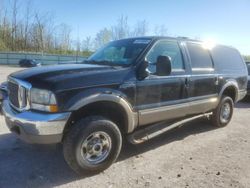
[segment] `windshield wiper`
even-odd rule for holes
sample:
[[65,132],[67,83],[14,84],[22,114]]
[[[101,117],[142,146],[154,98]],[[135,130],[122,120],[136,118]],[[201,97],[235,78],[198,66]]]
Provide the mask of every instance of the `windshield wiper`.
[[84,60],[83,63],[90,64],[106,65],[111,66],[124,66],[124,65],[111,62],[111,61],[104,60],[100,61],[92,60]]

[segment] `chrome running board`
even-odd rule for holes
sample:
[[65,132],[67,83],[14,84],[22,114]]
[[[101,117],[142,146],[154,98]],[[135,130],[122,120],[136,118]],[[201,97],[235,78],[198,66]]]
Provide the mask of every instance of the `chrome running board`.
[[128,136],[128,141],[133,144],[140,144],[158,136],[171,130],[175,128],[183,126],[185,123],[204,117],[209,118],[212,114],[212,112],[208,113],[206,113],[182,120],[169,125],[165,122],[161,122],[156,124],[154,124],[145,128],[140,129],[129,135]]

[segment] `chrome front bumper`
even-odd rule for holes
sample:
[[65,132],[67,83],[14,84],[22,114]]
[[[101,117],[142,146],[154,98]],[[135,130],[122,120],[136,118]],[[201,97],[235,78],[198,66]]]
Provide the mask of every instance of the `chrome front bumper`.
[[247,90],[247,96],[250,96],[250,87],[248,87]]
[[11,132],[15,133],[23,140],[30,143],[43,144],[48,144],[57,143],[61,142],[63,135],[64,128],[70,116],[70,112],[63,113],[49,114],[45,114],[36,112],[28,111],[18,112],[13,109],[9,104],[8,98],[2,101],[2,112],[5,118],[6,123]]
[[238,95],[236,102],[237,102],[243,99],[247,94],[247,90],[240,90],[239,89],[238,93],[237,97]]

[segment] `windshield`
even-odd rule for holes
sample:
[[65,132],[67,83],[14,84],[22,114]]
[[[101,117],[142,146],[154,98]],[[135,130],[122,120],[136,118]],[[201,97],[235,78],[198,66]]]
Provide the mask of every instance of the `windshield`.
[[247,62],[248,73],[250,76],[250,61],[248,64]]
[[114,41],[109,43],[105,46],[89,57],[85,63],[102,64],[112,65],[123,66],[127,66],[133,63],[133,62],[141,53],[147,46],[150,42],[152,40],[148,39],[124,39],[122,40]]

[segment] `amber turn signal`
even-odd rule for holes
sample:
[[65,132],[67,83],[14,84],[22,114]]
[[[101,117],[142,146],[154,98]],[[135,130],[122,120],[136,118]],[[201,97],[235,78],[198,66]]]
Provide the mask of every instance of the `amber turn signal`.
[[58,106],[56,105],[50,105],[49,108],[50,112],[58,112]]

